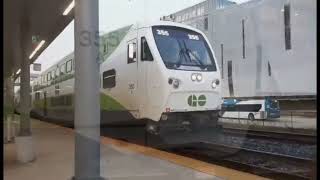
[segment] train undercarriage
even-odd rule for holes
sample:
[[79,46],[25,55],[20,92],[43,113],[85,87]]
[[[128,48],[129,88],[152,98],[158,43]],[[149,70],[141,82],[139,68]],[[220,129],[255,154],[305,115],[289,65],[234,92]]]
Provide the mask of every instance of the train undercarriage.
[[162,114],[160,121],[157,122],[152,120],[148,120],[146,125],[146,129],[149,133],[154,134],[159,134],[163,133],[168,130],[179,130],[177,131],[182,130],[193,132],[198,132],[206,129],[215,128],[221,128],[218,124],[218,117],[219,111],[208,111],[204,112],[202,111],[199,111],[195,112],[182,112],[166,113]]

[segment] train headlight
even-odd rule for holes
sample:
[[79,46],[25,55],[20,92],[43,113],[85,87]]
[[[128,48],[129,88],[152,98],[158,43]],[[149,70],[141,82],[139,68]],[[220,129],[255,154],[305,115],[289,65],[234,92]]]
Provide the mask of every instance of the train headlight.
[[191,79],[192,81],[196,81],[197,77],[197,75],[196,74],[192,74]]
[[219,85],[220,83],[220,81],[218,79],[215,81],[216,85]]
[[166,114],[162,114],[161,116],[161,120],[167,120],[168,119],[168,115]]
[[212,87],[214,90],[217,86],[214,80],[212,83]]
[[220,83],[221,82],[217,79],[218,80],[214,80],[212,83],[212,88],[215,89]]
[[173,79],[173,86],[175,89],[179,88],[180,82],[178,79]]
[[197,80],[200,81],[202,81],[202,75],[200,74],[197,75]]

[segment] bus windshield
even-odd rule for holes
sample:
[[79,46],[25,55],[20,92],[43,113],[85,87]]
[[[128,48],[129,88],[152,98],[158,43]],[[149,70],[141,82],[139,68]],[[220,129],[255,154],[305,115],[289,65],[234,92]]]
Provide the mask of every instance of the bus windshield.
[[273,108],[279,108],[279,102],[274,100],[273,100],[271,101],[270,102],[270,107]]
[[189,30],[181,28],[166,26],[153,26],[153,33],[157,47],[161,56],[166,67],[170,69],[184,70],[205,71],[216,71],[216,67],[215,65],[213,56],[211,52],[207,43],[202,35],[196,32]]

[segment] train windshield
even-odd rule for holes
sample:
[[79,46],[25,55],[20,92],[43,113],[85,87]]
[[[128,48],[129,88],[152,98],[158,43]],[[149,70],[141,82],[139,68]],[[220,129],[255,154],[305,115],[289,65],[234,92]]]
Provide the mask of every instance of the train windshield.
[[203,71],[216,71],[216,67],[213,56],[207,43],[202,35],[196,32],[182,28],[166,26],[153,26],[153,32],[157,47],[166,67],[170,69],[184,70]]

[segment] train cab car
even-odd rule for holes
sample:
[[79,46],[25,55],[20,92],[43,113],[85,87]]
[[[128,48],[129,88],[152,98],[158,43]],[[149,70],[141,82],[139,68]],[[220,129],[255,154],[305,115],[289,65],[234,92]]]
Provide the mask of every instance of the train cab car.
[[[102,90],[102,96],[107,96],[106,99],[113,99],[111,103],[117,107],[112,107],[104,108],[105,113],[116,110],[126,111],[135,119],[147,119],[149,123],[147,127],[149,131],[158,132],[161,126],[171,125],[189,125],[193,128],[216,125],[217,117],[222,101],[221,96],[220,73],[213,50],[204,34],[200,31],[191,27],[177,23],[161,21],[153,24],[132,26],[131,30],[127,34],[117,48],[101,66]],[[122,119],[115,118],[116,122]],[[124,122],[128,119],[123,118]]]
[[[221,80],[220,73],[213,50],[206,37],[202,32],[194,28],[179,23],[160,21],[160,22],[131,25],[100,36],[100,90],[101,126],[112,126],[145,125],[148,131],[156,134],[167,127],[189,127],[193,129],[200,129],[204,127],[216,126],[221,103]],[[70,53],[61,60],[43,72],[33,84],[32,99],[32,113],[43,118],[61,122],[67,126],[73,126],[74,118],[74,68],[74,54]]]

